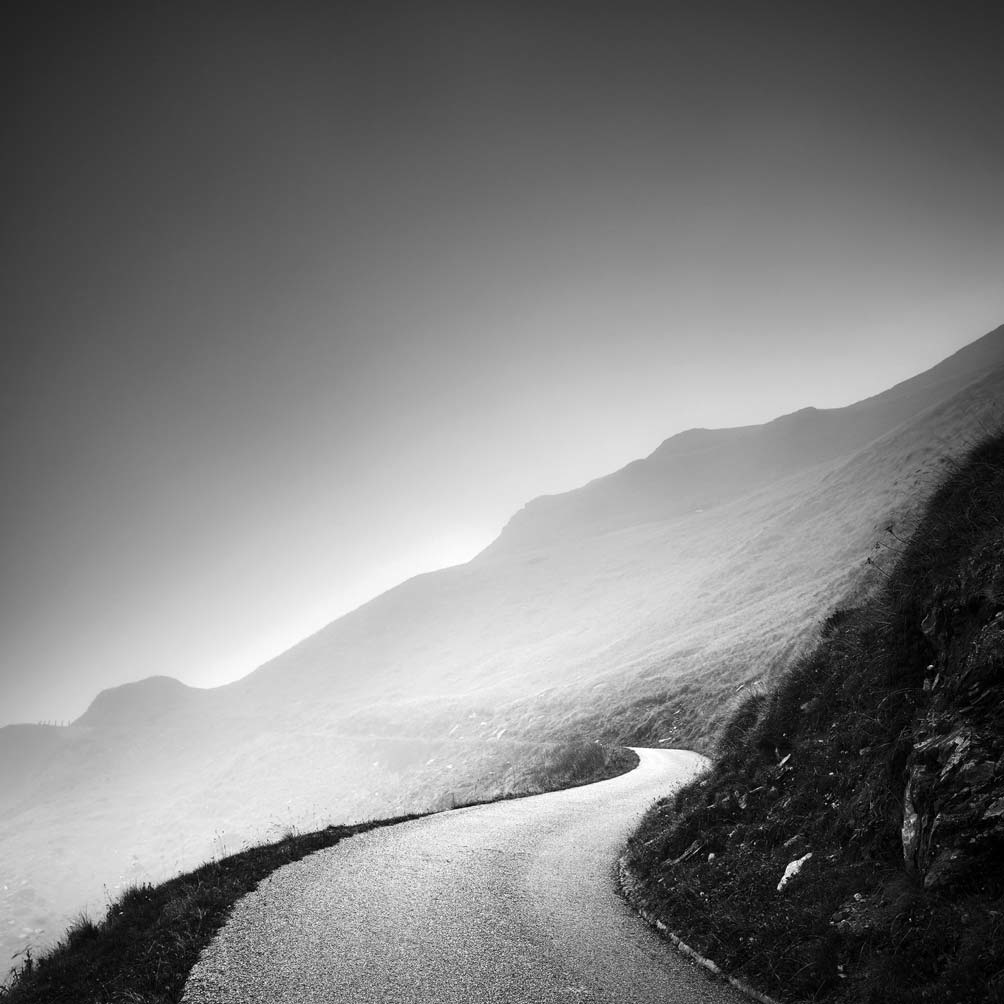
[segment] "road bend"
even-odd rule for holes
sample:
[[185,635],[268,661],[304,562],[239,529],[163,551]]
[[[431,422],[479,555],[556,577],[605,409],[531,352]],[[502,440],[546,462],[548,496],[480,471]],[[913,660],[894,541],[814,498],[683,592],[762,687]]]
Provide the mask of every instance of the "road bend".
[[617,894],[614,862],[647,806],[700,771],[703,759],[688,751],[639,749],[640,765],[626,775],[578,788],[447,812],[361,834],[278,870],[241,900],[189,976],[182,1004],[399,1004],[602,1002],[606,1004],[726,1004],[746,999],[689,962],[652,931]]

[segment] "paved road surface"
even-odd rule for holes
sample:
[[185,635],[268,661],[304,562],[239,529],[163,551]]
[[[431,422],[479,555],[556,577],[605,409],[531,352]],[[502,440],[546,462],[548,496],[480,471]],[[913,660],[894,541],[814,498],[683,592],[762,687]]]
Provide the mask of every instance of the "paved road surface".
[[609,1004],[731,1004],[745,999],[688,962],[651,931],[616,894],[613,865],[629,832],[650,802],[700,769],[700,757],[685,751],[639,750],[640,767],[618,778],[565,791],[449,812],[362,834],[279,870],[243,899],[191,974],[183,1000],[187,1004],[339,1004],[346,1001],[403,1004],[602,1002]]

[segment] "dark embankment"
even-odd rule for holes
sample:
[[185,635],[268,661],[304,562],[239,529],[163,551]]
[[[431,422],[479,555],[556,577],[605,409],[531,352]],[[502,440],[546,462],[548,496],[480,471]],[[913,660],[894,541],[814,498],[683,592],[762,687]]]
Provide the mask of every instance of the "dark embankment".
[[[415,814],[345,826],[329,826],[309,834],[289,834],[281,840],[248,848],[157,885],[144,884],[130,889],[108,907],[105,917],[97,923],[82,915],[56,947],[37,960],[28,953],[11,973],[9,986],[0,985],[0,1001],[4,1004],[83,1004],[91,1001],[166,1004],[180,1000],[188,974],[237,901],[278,868],[362,832],[419,817]],[[585,741],[554,747],[548,754],[520,766],[522,789],[479,801],[497,801],[604,780],[632,770],[640,760],[632,750]],[[476,804],[474,799],[454,804]]]
[[[648,906],[683,939],[730,971],[782,1000],[895,1002],[1002,1001],[1004,992],[1004,435],[996,435],[972,451],[936,492],[908,541],[889,529],[872,560],[883,569],[884,584],[868,601],[830,616],[817,649],[797,662],[771,693],[753,692],[740,704],[722,738],[717,760],[706,777],[652,808],[629,847],[628,864],[642,882]],[[786,870],[795,872],[779,891]]]

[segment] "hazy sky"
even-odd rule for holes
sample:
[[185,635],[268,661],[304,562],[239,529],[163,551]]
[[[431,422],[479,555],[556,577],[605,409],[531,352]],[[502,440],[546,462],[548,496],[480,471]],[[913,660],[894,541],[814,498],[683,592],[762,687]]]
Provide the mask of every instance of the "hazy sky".
[[189,5],[172,3],[31,5],[31,20],[8,28],[3,132],[3,355],[0,364],[0,721],[75,718],[101,687],[164,672],[201,686],[232,680],[332,618],[412,573],[469,558],[531,496],[571,488],[647,452],[684,427],[756,423],[805,405],[845,405],[919,371],[1004,321],[1004,75],[992,6],[823,3],[414,3]]

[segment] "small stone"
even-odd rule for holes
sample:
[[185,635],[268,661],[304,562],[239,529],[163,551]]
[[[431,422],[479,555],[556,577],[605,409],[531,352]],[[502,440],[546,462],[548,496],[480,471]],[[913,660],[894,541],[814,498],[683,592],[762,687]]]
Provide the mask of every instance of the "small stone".
[[786,867],[783,875],[777,886],[777,891],[781,892],[791,880],[798,875],[804,865],[812,856],[812,852],[808,852],[807,854],[789,863]]
[[983,818],[990,819],[995,819],[1004,817],[1004,796],[992,802],[986,809],[983,814]]

